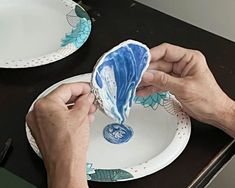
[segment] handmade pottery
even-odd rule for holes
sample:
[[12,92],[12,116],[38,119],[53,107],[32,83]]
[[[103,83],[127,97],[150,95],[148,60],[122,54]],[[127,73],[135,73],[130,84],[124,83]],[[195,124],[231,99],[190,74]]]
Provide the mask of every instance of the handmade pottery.
[[99,107],[110,117],[117,123],[124,123],[128,115],[134,99],[137,87],[145,70],[146,70],[149,64],[150,58],[150,54],[149,50],[147,46],[139,42],[132,40],[128,40],[123,42],[109,51],[104,54],[98,61],[94,69],[91,82],[92,88],[97,100]]
[[132,40],[128,40],[123,42],[109,51],[104,54],[98,61],[94,69],[91,82],[92,90],[96,97],[98,105],[103,112],[108,116],[113,119],[114,123],[108,125],[104,128],[103,133],[105,139],[111,143],[115,144],[119,144],[128,142],[133,135],[133,131],[132,128],[125,124],[125,122],[128,116],[135,97],[136,89],[141,80],[142,75],[147,68],[149,64],[150,60],[150,55],[149,48],[145,45],[139,42]]

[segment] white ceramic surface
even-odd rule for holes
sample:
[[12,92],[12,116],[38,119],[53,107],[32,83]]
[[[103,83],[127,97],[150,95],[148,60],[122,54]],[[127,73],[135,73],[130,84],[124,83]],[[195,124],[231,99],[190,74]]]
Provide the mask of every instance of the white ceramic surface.
[[[125,181],[142,177],[153,173],[165,167],[175,160],[179,156],[186,146],[190,137],[191,129],[191,124],[190,119],[181,109],[180,105],[171,94],[167,99],[161,100],[158,106],[150,106],[138,104],[134,104],[130,112],[130,115],[127,120],[127,124],[132,127],[134,134],[130,141],[126,143],[118,145],[112,144],[106,141],[103,136],[103,129],[107,124],[112,123],[112,120],[99,111],[96,114],[96,119],[91,127],[91,137],[88,154],[88,170],[87,168],[88,179],[94,181],[110,182],[117,181]],[[68,83],[80,81],[90,81],[91,77],[91,74],[84,74],[64,80],[52,86],[42,93],[38,98],[42,97],[63,83]],[[26,124],[26,131],[29,142],[36,153],[40,156],[40,153],[30,132]]]
[[[69,55],[78,49],[86,40],[90,34],[91,24],[90,20],[88,19],[85,25],[86,28],[81,28],[86,30],[82,40],[81,44],[77,45],[71,41],[63,44],[62,40],[66,39],[66,35],[70,35],[73,30],[77,31],[77,36],[81,34],[78,27],[81,22],[81,18],[75,13],[75,7],[81,9],[77,12],[86,12],[79,5],[71,0],[0,0],[0,52],[0,67],[5,68],[20,68],[33,67],[42,65],[57,61]],[[75,33],[73,36],[76,41]]]

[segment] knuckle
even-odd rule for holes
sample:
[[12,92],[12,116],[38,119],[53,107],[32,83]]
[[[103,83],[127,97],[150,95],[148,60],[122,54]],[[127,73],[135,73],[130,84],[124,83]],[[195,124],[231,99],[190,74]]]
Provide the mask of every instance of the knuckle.
[[197,50],[194,50],[194,55],[196,59],[200,61],[204,61],[206,59],[203,53]]
[[34,126],[34,121],[33,114],[32,113],[34,112],[29,112],[26,116],[26,120],[27,124],[30,129]]
[[168,81],[168,77],[167,74],[163,73],[160,75],[160,87],[164,89],[167,85]]
[[34,110],[37,110],[35,111],[40,110],[46,108],[46,103],[45,99],[41,98],[42,99],[38,99],[35,103],[34,106]]
[[32,112],[29,112],[26,116],[26,122],[31,122],[32,120]]
[[162,46],[165,48],[167,48],[171,46],[171,44],[164,42],[166,43],[162,43]]

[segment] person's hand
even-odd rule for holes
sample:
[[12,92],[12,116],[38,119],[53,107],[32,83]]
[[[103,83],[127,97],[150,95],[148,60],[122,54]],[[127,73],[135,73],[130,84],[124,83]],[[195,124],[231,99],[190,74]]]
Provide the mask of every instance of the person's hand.
[[185,112],[196,119],[219,127],[232,135],[235,135],[235,130],[232,134],[230,130],[234,129],[231,124],[235,119],[234,115],[235,111],[235,106],[233,101],[222,91],[208,67],[204,55],[198,51],[183,48],[168,44],[163,44],[150,49],[151,57],[151,61],[148,69],[144,74],[139,88],[136,95],[144,96],[149,95],[155,92],[164,91],[169,91],[180,101]]
[[[95,106],[93,105],[94,97],[90,92],[90,86],[86,83],[74,83],[70,84],[64,84],[59,87],[46,96],[40,99],[35,103],[32,111],[28,113],[27,118],[26,116],[27,123],[38,146],[42,155],[48,175],[48,186],[52,188],[60,188],[87,187],[86,174],[86,157],[89,138],[89,132],[90,124],[94,119]],[[67,105],[72,103],[74,104],[71,108]]]

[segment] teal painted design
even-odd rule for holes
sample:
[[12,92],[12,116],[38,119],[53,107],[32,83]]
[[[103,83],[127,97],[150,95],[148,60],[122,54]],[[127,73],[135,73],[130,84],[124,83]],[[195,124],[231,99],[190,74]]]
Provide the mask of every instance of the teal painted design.
[[118,169],[112,169],[108,170],[104,169],[97,169],[96,168],[95,173],[94,173],[90,175],[92,181],[109,182],[115,182],[119,180],[128,179],[133,178],[133,175],[130,173],[124,170]]
[[169,92],[162,92],[158,93],[155,93],[149,96],[142,97],[136,96],[134,100],[136,104],[140,104],[144,106],[145,107],[150,107],[154,110],[156,110],[158,107],[158,105],[163,105],[163,101],[169,99],[170,95]]
[[77,22],[76,28],[72,29],[71,33],[66,35],[64,39],[62,41],[62,47],[63,47],[69,44],[69,43],[73,43],[77,48],[79,48],[84,44],[88,37],[90,33],[91,29],[91,21],[89,20],[84,19],[86,18],[81,18],[79,22],[78,24]]
[[62,39],[62,43],[61,46],[63,47],[71,43],[72,43],[77,47],[75,48],[80,48],[85,42],[88,38],[90,34],[91,30],[91,21],[88,14],[79,6],[76,6],[74,10],[67,14],[67,19],[68,23],[72,26],[72,29],[71,33],[67,34],[66,35],[64,39]]
[[95,173],[95,169],[93,168],[92,167],[92,163],[87,163],[86,166],[86,168],[87,180],[91,180],[91,179],[90,175]]
[[75,12],[77,16],[81,18],[85,18],[86,20],[90,20],[89,16],[81,7],[76,5],[75,8]]

